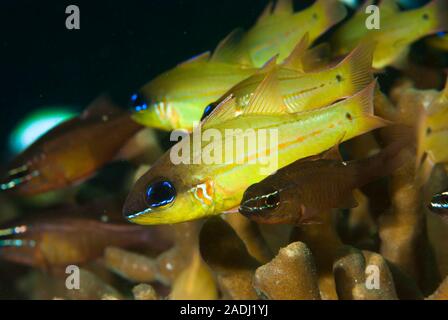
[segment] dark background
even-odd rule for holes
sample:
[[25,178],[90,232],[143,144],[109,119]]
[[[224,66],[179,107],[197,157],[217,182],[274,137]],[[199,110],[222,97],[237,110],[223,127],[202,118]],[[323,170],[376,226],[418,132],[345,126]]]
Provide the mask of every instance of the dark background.
[[[14,126],[30,111],[43,106],[56,105],[77,106],[81,109],[102,92],[108,92],[119,102],[125,105],[131,93],[158,74],[197,54],[214,48],[219,41],[234,28],[251,26],[268,1],[260,0],[234,0],[218,1],[182,0],[72,1],[2,0],[0,4],[0,61],[1,91],[0,144],[3,160],[7,154],[7,139]],[[70,3],[80,7],[80,30],[66,30],[65,25],[65,9]]]
[[[233,29],[237,27],[250,28],[269,0],[129,0],[125,1],[103,0],[68,1],[64,0],[45,1],[33,0],[1,0],[0,5],[0,111],[0,158],[2,162],[8,157],[7,140],[12,129],[27,113],[40,107],[53,105],[76,106],[80,110],[101,93],[108,92],[120,103],[125,106],[131,93],[158,74],[195,55],[214,48],[219,41]],[[65,25],[65,9],[70,3],[80,7],[81,30],[66,30]],[[296,10],[313,3],[312,0],[295,1]]]

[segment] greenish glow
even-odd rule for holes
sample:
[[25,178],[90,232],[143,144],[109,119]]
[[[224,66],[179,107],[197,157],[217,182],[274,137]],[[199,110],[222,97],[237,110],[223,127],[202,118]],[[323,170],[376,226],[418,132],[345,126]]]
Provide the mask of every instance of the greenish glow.
[[22,151],[44,134],[57,125],[66,120],[77,115],[70,108],[58,107],[56,108],[46,108],[31,113],[24,118],[15,128],[10,136],[9,142],[11,151],[16,154]]
[[359,4],[359,1],[357,0],[339,0],[344,3],[348,6],[352,8],[356,8]]

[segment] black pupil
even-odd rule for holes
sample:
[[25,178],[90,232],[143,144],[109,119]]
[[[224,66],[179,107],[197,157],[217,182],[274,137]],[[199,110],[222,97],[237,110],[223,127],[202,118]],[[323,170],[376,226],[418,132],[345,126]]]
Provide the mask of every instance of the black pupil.
[[148,106],[145,97],[140,93],[136,93],[131,96],[131,107],[135,112],[139,112],[147,109]]
[[266,199],[266,205],[272,207],[277,206],[279,204],[280,200],[279,192],[276,191],[276,192],[271,193]]
[[158,207],[166,205],[174,201],[176,195],[176,191],[174,187],[171,182],[167,181],[161,181],[152,184],[148,187],[146,197],[147,202],[150,207]]
[[201,122],[203,120],[210,115],[213,110],[215,109],[216,105],[216,103],[212,103],[208,105],[204,110],[203,114],[201,118]]

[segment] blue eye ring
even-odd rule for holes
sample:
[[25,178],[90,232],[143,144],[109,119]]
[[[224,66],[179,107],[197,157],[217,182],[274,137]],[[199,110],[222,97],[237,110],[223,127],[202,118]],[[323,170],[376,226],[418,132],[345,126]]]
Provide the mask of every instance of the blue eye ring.
[[140,112],[146,110],[148,107],[145,96],[142,93],[138,92],[131,95],[130,102],[131,107],[134,112]]
[[166,180],[161,180],[154,182],[149,185],[146,191],[145,198],[146,196],[146,202],[150,208],[157,208],[164,207],[172,203],[175,199],[177,194],[174,185],[170,181]]
[[205,107],[202,115],[201,120],[202,121],[212,113],[215,108],[216,108],[217,104],[216,102],[212,103],[211,103]]

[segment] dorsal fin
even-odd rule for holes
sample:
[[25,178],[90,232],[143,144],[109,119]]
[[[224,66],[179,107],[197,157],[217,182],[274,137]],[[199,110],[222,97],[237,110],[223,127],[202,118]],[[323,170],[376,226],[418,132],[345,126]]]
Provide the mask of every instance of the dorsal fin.
[[254,91],[246,108],[242,109],[237,109],[236,99],[232,94],[228,96],[214,109],[210,115],[203,120],[202,125],[203,129],[214,125],[239,116],[243,116],[251,114],[267,114],[272,115],[277,114],[288,113],[288,108],[284,103],[279,91],[277,73],[277,69],[271,69],[266,75],[263,80]]
[[260,15],[257,20],[256,25],[261,24],[263,23],[265,19],[267,19],[270,15],[271,17],[273,6],[273,1],[270,1]]
[[240,45],[242,39],[244,35],[243,29],[239,28],[234,30],[221,41],[216,48],[210,60],[213,61],[230,62],[237,63],[245,65],[251,65],[251,59],[248,51],[243,49]]
[[108,116],[122,113],[123,110],[116,106],[108,95],[101,95],[88,105],[82,113],[80,117],[83,119],[87,119],[93,117],[104,116]]
[[178,66],[183,66],[188,65],[199,62],[207,61],[209,60],[211,55],[210,51],[206,51],[206,52],[199,54],[185,61],[178,64]]
[[302,60],[310,44],[309,37],[309,32],[305,33],[301,39],[290,54],[284,61],[282,65],[285,68],[295,70],[300,72],[304,72],[304,69]]
[[276,3],[275,7],[273,11],[273,14],[277,15],[288,14],[292,14],[294,11],[293,4],[292,0],[277,0]]
[[280,91],[278,77],[276,68],[272,68],[266,75],[262,82],[258,86],[253,93],[246,108],[244,110],[244,114],[279,114],[288,112],[288,109],[283,100]]

